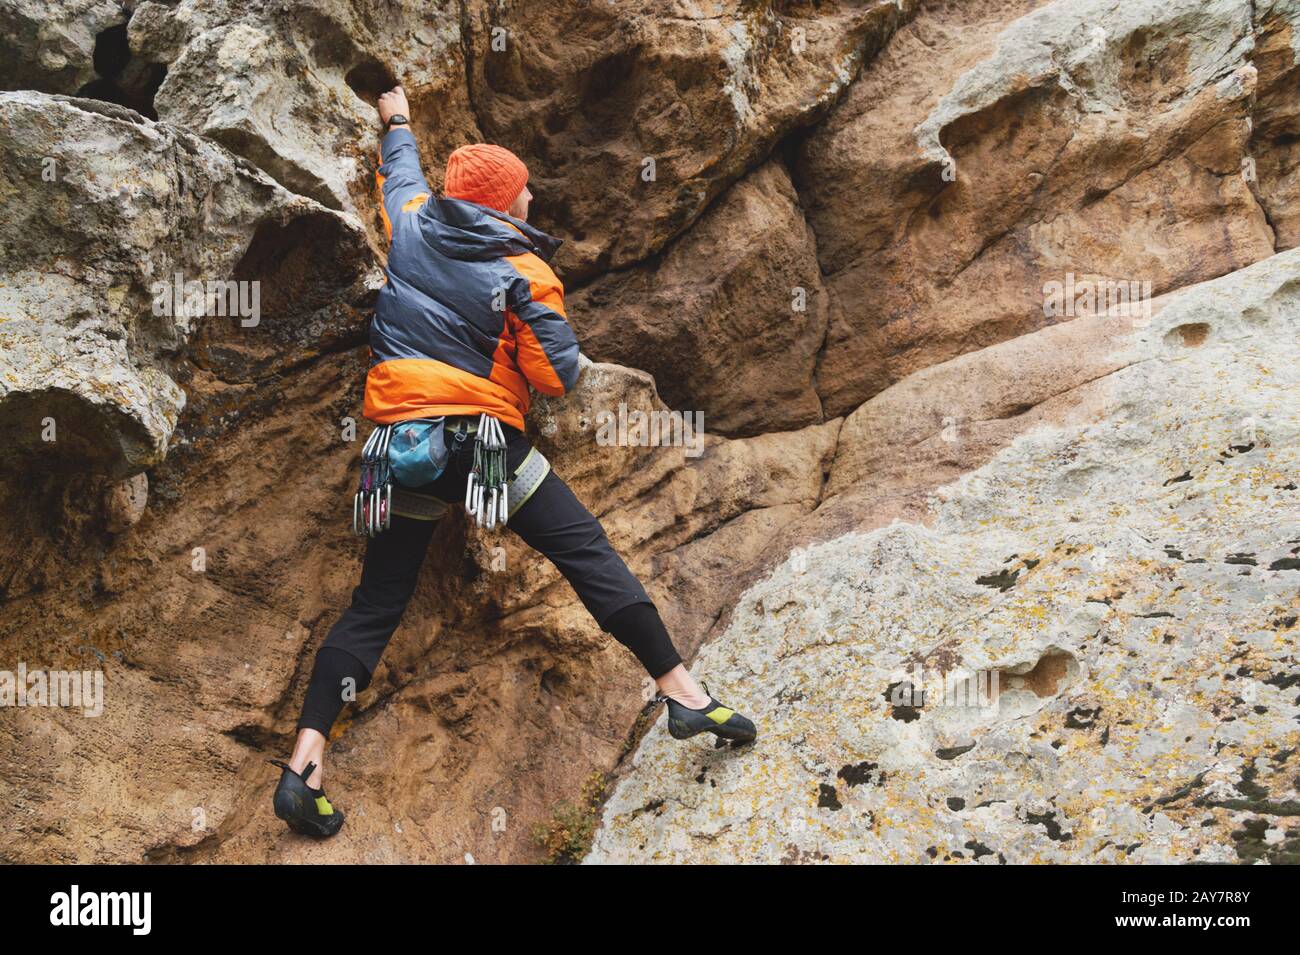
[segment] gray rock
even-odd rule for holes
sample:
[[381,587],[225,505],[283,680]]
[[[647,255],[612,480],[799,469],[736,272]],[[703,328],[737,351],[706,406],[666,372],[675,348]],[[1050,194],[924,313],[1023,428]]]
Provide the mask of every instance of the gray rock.
[[337,224],[338,236],[360,235],[358,225],[284,189],[219,146],[115,105],[28,92],[0,93],[0,190],[7,211],[0,227],[0,451],[6,466],[36,451],[73,469],[123,477],[147,468],[162,458],[186,396],[171,376],[197,323],[218,311],[210,301],[179,300],[170,293],[179,275],[184,296],[199,282],[207,292],[232,279],[256,233],[306,217],[326,217]]
[[75,93],[95,76],[93,57],[96,38],[103,30],[125,23],[127,16],[122,4],[116,0],[6,0],[0,7],[0,88],[34,89],[57,93]]
[[[701,651],[692,669],[760,727],[757,744],[739,751],[670,739],[662,716],[647,734],[607,804],[588,862],[838,861],[1176,862],[1266,858],[1275,845],[1241,824],[1296,797],[1285,755],[1299,743],[1297,702],[1284,677],[1296,664],[1294,602],[1300,570],[1284,569],[1300,541],[1300,502],[1294,482],[1300,459],[1300,252],[1289,252],[1177,294],[1148,322],[1138,318],[1116,341],[1122,367],[1091,385],[1104,390],[1106,413],[1090,424],[1038,428],[934,495],[928,524],[902,523],[817,544],[773,572],[741,597],[727,629]],[[998,693],[963,699],[942,681],[961,673],[997,675]],[[899,700],[898,687],[920,682],[925,700]]]
[[[1190,99],[1211,86],[1241,82],[1238,74],[1252,47],[1252,3],[1238,0],[1056,0],[1015,21],[1001,35],[996,53],[963,75],[916,131],[917,141],[925,155],[941,166],[949,157],[939,135],[962,117],[975,115],[996,103],[1035,87],[1059,87],[1080,102],[1080,108],[1089,113],[1123,115],[1136,95],[1133,77],[1124,74],[1133,68],[1125,49],[1144,42],[1143,56],[1156,59],[1177,57],[1184,77],[1178,101]],[[1223,98],[1232,96],[1225,85]],[[1177,101],[1163,105],[1172,109]]]
[[139,522],[145,511],[148,500],[148,476],[144,473],[140,473],[110,486],[105,492],[105,508],[106,526],[111,533],[120,533]]
[[[166,64],[168,73],[155,98],[159,117],[216,140],[251,161],[291,190],[311,197],[332,208],[354,210],[353,188],[368,192],[378,123],[372,99],[397,81],[396,68],[418,105],[417,90],[449,104],[465,99],[458,6],[387,2],[374,11],[361,4],[334,0],[250,9],[247,4],[213,0],[187,0],[172,7],[146,2],[131,20],[131,49],[148,61]],[[448,125],[450,134],[466,128],[467,109]],[[437,105],[420,113],[438,113]]]

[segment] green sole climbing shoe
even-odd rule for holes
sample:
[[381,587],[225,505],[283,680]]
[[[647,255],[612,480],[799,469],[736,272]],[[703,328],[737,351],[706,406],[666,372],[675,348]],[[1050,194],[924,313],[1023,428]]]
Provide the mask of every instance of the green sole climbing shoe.
[[294,832],[319,839],[327,838],[334,835],[341,829],[345,818],[342,812],[333,808],[326,797],[323,789],[313,789],[306,784],[316,767],[314,763],[309,763],[301,774],[295,772],[286,764],[277,760],[270,761],[282,769],[282,774],[274,795],[274,810],[276,816],[287,823]]
[[668,697],[664,697],[668,707],[668,730],[674,739],[684,740],[703,732],[711,732],[723,739],[737,743],[747,743],[756,739],[756,728],[753,722],[710,696],[710,703],[702,709],[691,709]]

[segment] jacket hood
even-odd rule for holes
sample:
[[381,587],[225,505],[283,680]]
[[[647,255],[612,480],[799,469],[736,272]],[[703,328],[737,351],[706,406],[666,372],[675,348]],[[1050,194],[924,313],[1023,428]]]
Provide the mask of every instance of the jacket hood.
[[479,261],[532,252],[548,263],[563,242],[522,221],[473,202],[458,199],[432,198],[421,205],[419,223],[424,238],[437,252],[450,258],[469,261]]

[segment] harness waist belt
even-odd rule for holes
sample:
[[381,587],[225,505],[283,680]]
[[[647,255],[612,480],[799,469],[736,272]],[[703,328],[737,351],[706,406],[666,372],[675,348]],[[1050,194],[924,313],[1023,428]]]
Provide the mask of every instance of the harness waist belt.
[[392,493],[391,509],[393,514],[418,520],[433,521],[440,520],[445,514],[448,507],[447,503],[434,496],[422,494],[394,485]]
[[512,517],[534,493],[550,470],[550,465],[544,455],[534,447],[529,452],[508,484],[508,516]]
[[[533,494],[550,471],[550,463],[537,448],[532,448],[508,484],[509,516],[513,516]],[[437,521],[444,516],[449,506],[448,502],[432,495],[422,494],[393,484],[391,510],[393,514],[418,520]]]

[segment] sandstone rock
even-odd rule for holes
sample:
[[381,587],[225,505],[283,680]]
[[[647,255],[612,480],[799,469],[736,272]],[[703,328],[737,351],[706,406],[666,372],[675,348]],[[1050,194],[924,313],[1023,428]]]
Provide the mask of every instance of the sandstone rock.
[[471,96],[484,135],[520,151],[529,160],[539,222],[569,240],[557,256],[564,278],[581,281],[647,258],[690,225],[725,188],[764,157],[786,134],[823,116],[888,36],[915,12],[915,0],[879,0],[842,4],[817,10],[767,2],[675,2],[650,11],[641,2],[560,3],[535,1],[504,8],[475,7],[469,22]]
[[[1257,74],[1251,5],[1243,0],[976,3],[926,13],[900,31],[802,151],[794,176],[816,234],[830,298],[830,331],[817,379],[827,415],[840,414],[915,370],[1070,317],[1044,315],[1043,286],[1068,276],[1149,282],[1154,295],[1219,275],[1273,253],[1273,233],[1241,170],[1248,153]],[[1289,72],[1274,95],[1295,97]]]
[[[1082,388],[1099,394],[1106,413],[1094,422],[1036,429],[933,495],[927,520],[842,535],[799,552],[740,598],[728,628],[702,650],[695,665],[759,724],[759,744],[737,751],[672,741],[660,719],[646,737],[608,803],[589,861],[1080,862],[1255,861],[1279,852],[1263,833],[1293,797],[1297,703],[1284,687],[1294,662],[1298,501],[1292,476],[1299,465],[1300,419],[1289,396],[1299,387],[1300,254],[1290,252],[1173,296],[1150,324],[1115,334],[1116,369]],[[998,691],[984,699],[960,696],[960,677],[997,674]]]
[[105,496],[105,507],[108,530],[112,533],[121,533],[138,522],[144,513],[148,498],[148,481],[147,474],[141,473],[109,486]]
[[826,330],[826,305],[813,236],[804,221],[787,174],[781,164],[771,161],[736,184],[684,235],[651,264],[606,276],[581,291],[570,308],[585,347],[594,354],[651,372],[667,403],[675,409],[703,411],[707,429],[720,434],[749,434],[794,429],[821,421],[821,408],[813,383],[814,364]]
[[[560,576],[510,535],[484,534],[454,511],[437,531],[413,602],[371,686],[335,729],[329,791],[350,814],[342,837],[322,846],[293,837],[269,813],[270,756],[287,753],[314,652],[355,586],[362,545],[348,533],[368,318],[383,250],[372,185],[376,95],[401,77],[434,190],[447,152],[469,139],[502,141],[530,162],[537,223],[567,240],[557,262],[586,352],[645,370],[595,362],[564,401],[536,400],[528,429],[654,596],[680,649],[724,697],[750,709],[765,734],[749,753],[668,744],[655,726],[610,804],[594,858],[1142,860],[1283,861],[1296,847],[1280,811],[1293,803],[1294,704],[1281,694],[1294,664],[1294,446],[1296,258],[1281,255],[1219,282],[1183,288],[1294,244],[1296,2],[862,1],[837,4],[488,2],[144,0],[131,8],[73,2],[6,5],[0,84],[90,96],[0,95],[0,447],[0,664],[101,669],[108,690],[102,717],[27,708],[9,714],[0,742],[1,858],[10,861],[537,861],[531,829],[620,762],[639,735],[648,682],[629,654],[596,628]],[[1152,323],[1094,312],[1044,315],[1044,283],[1065,274],[1152,280]],[[156,316],[150,286],[180,271],[187,278],[257,283],[261,320]],[[954,710],[898,700],[914,666],[997,671],[1004,691],[994,709]],[[702,410],[706,435],[690,448],[604,441],[619,413],[664,414]],[[791,312],[794,286],[808,289],[807,313]]]
[[[196,299],[187,312],[190,283],[226,282],[248,262],[249,243],[301,220],[312,221],[316,239],[298,252],[324,258],[329,248],[351,246],[351,263],[323,276],[292,277],[268,266],[263,274],[238,274],[237,279],[266,284],[268,297],[294,303],[309,279],[326,298],[358,272],[359,231],[311,201],[294,196],[214,144],[108,104],[28,93],[3,93],[0,100],[4,121],[0,138],[0,194],[5,195],[0,298],[0,403],[3,407],[3,458],[9,473],[23,457],[39,451],[45,464],[121,477],[144,469],[161,460],[185,399],[173,377],[178,356],[191,332],[212,310]],[[289,318],[268,307],[265,328]]]
[[[277,826],[262,795],[272,780],[264,756],[288,748],[312,654],[354,587],[361,546],[345,527],[358,444],[339,440],[339,420],[355,413],[365,356],[360,350],[326,355],[282,372],[273,414],[249,414],[237,427],[175,450],[151,474],[150,517],[108,549],[109,576],[93,562],[59,562],[47,585],[0,614],[0,642],[8,659],[103,666],[108,704],[99,721],[24,709],[0,745],[0,795],[17,820],[0,842],[0,854],[15,859],[291,860],[457,861],[469,850],[481,862],[537,859],[531,830],[591,774],[613,765],[644,701],[644,675],[629,653],[596,628],[559,574],[511,537],[468,530],[463,515],[453,514],[435,536],[415,599],[358,711],[346,713],[333,748],[331,795],[350,809],[349,836],[323,846],[298,841]],[[698,458],[679,448],[596,444],[603,411],[663,409],[646,374],[596,362],[585,370],[578,389],[562,402],[537,401],[529,426],[559,471],[594,512],[657,601],[684,654],[698,645],[769,540],[813,509],[834,448],[834,424],[733,442],[710,436]],[[65,597],[75,587],[96,588],[101,598],[89,611]],[[230,387],[196,375],[194,404]],[[58,776],[64,800],[41,799],[41,780]],[[0,584],[10,579],[16,556],[0,548]],[[498,806],[509,822],[503,832],[491,827]]]
[[1257,184],[1257,194],[1275,234],[1275,244],[1279,250],[1293,248],[1300,242],[1300,98],[1296,94],[1300,81],[1300,6],[1289,0],[1267,0],[1254,5],[1256,48],[1252,58],[1259,71],[1249,160],[1246,169],[1248,179]]
[[[427,4],[331,0],[254,10],[225,0],[187,0],[173,7],[144,2],[130,22],[131,51],[144,61],[167,66],[155,103],[161,117],[212,137],[260,166],[289,188],[338,209],[363,208],[371,188],[375,122],[373,103],[379,92],[401,79],[407,89],[430,183],[438,189],[446,153],[465,142],[485,138],[510,146],[530,162],[539,224],[570,239],[557,260],[566,279],[581,279],[643,259],[687,227],[726,186],[757,162],[788,132],[819,117],[850,83],[862,63],[915,8],[914,0],[879,0],[850,4],[812,16],[773,4],[687,3],[651,13],[634,3]],[[653,180],[642,179],[647,157],[656,161]]]
[[450,149],[479,137],[468,99],[459,5],[365,0],[326,0],[254,10],[225,0],[186,1],[173,7],[144,3],[131,20],[131,47],[141,57],[167,66],[167,76],[155,99],[160,117],[209,136],[260,166],[288,188],[338,210],[365,210],[366,222],[378,236],[378,218],[371,205],[378,123],[374,105],[379,93],[401,81],[407,90],[431,185],[441,182],[441,163]]

